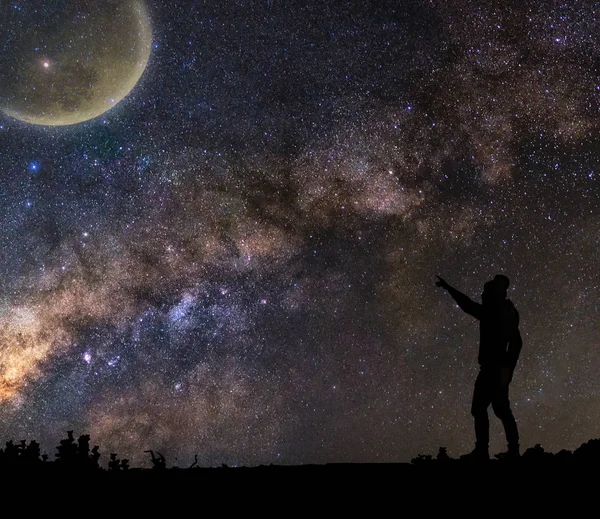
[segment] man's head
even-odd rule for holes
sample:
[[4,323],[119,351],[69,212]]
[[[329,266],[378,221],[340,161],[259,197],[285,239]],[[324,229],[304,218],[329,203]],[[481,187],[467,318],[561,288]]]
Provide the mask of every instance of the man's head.
[[482,294],[482,302],[485,304],[499,302],[503,301],[506,297],[508,288],[510,283],[508,278],[503,275],[499,274],[494,277],[494,279],[489,281],[484,284],[484,290]]
[[500,289],[504,290],[505,292],[508,290],[510,283],[509,278],[501,274],[499,274],[495,276],[493,281],[498,285]]

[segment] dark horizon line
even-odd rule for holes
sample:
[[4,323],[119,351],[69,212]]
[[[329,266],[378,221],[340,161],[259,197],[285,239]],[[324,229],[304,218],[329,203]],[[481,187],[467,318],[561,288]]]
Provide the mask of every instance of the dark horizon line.
[[[198,454],[194,454],[194,462],[186,467],[175,466],[167,467],[167,460],[158,450],[144,450],[150,457],[151,467],[131,467],[127,458],[120,459],[117,453],[109,453],[107,468],[101,467],[99,461],[102,456],[99,445],[90,446],[90,434],[82,434],[76,441],[72,431],[67,431],[67,438],[60,441],[52,461],[46,453],[42,454],[37,440],[21,440],[17,443],[9,439],[0,450],[0,471],[7,469],[33,469],[45,467],[73,470],[95,470],[113,472],[141,471],[150,470],[154,471],[173,470],[275,468],[293,468],[297,469],[323,467],[335,468],[366,467],[434,466],[467,465],[475,462],[450,457],[445,447],[440,447],[436,456],[428,454],[419,454],[408,462],[343,462],[286,464],[230,465],[225,464],[204,466],[198,464]],[[577,464],[591,462],[600,463],[600,438],[586,441],[573,451],[564,449],[554,453],[546,451],[539,443],[529,448],[516,460],[506,461],[492,459],[482,463],[489,464],[509,464],[516,463],[520,465],[530,463]]]

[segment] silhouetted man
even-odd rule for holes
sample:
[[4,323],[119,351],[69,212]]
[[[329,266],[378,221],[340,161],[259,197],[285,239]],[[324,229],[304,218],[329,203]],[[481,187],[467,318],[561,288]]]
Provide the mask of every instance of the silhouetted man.
[[439,276],[436,285],[447,290],[462,310],[471,315],[480,321],[480,344],[478,358],[480,370],[475,383],[471,412],[475,422],[476,446],[472,452],[460,457],[477,461],[489,459],[489,429],[488,408],[491,403],[496,416],[503,422],[508,446],[507,452],[496,455],[498,459],[506,458],[510,459],[519,457],[519,439],[517,425],[511,410],[508,394],[509,387],[522,345],[522,341],[519,329],[519,314],[511,301],[506,298],[510,280],[505,275],[496,275],[494,279],[485,283],[482,295],[482,303],[477,303],[450,285]]

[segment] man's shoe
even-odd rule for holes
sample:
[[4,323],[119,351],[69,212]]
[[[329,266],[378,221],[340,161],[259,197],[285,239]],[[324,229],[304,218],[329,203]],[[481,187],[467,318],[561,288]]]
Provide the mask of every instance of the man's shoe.
[[480,448],[476,448],[469,453],[460,456],[460,460],[464,461],[473,462],[485,462],[489,461],[489,450]]
[[508,451],[496,454],[495,453],[495,458],[499,460],[500,461],[514,461],[519,459],[520,458],[520,454],[518,450],[513,450],[509,449]]

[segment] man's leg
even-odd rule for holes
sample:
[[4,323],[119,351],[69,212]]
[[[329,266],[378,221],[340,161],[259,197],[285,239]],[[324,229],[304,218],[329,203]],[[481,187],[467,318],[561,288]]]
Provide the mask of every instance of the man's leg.
[[488,410],[492,397],[492,387],[490,377],[487,371],[481,370],[476,380],[474,390],[471,411],[475,423],[476,449],[481,452],[487,453],[489,444],[489,425]]
[[492,405],[495,415],[502,421],[506,436],[508,447],[508,453],[512,455],[519,455],[519,436],[516,421],[510,408],[509,393],[509,385],[501,385],[498,380],[492,401]]

